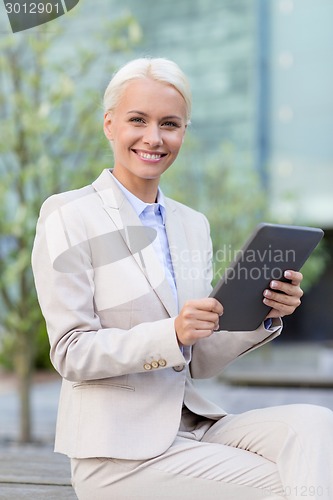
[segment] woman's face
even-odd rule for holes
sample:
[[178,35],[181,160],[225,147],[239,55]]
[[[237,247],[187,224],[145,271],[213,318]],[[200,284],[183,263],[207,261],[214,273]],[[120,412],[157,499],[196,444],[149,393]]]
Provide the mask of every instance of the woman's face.
[[105,135],[112,143],[114,155],[114,174],[129,190],[143,181],[154,180],[158,181],[162,173],[166,171],[176,158],[182,144],[186,128],[186,107],[184,99],[175,87],[146,78],[133,80],[127,85],[115,110],[105,114],[104,127]]

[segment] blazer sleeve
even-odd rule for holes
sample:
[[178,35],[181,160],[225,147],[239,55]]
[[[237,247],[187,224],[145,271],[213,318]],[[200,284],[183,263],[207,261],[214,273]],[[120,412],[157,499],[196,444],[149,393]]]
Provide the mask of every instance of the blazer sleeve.
[[190,370],[192,378],[208,378],[216,376],[222,372],[228,365],[239,357],[263,345],[272,340],[280,334],[282,329],[282,322],[279,318],[273,320],[271,328],[267,331],[262,324],[256,331],[235,332],[223,331],[215,332],[209,337],[201,340],[194,345],[192,352],[192,357],[190,366]]
[[[50,354],[52,363],[61,376],[72,381],[91,380],[118,376],[134,373],[145,372],[149,363],[153,360],[164,360],[155,371],[186,363],[179,347],[174,329],[174,319],[165,314],[165,318],[161,314],[159,320],[142,322],[129,329],[102,324],[100,317],[94,306],[94,278],[89,245],[83,246],[81,258],[86,262],[86,270],[81,272],[60,272],[55,269],[51,248],[74,234],[84,239],[85,224],[78,210],[73,209],[59,225],[55,224],[50,232],[46,227],[52,215],[63,205],[62,195],[55,195],[48,199],[42,207],[37,226],[32,255],[32,266],[39,303],[45,319],[51,347]],[[136,286],[130,282],[129,286]]]

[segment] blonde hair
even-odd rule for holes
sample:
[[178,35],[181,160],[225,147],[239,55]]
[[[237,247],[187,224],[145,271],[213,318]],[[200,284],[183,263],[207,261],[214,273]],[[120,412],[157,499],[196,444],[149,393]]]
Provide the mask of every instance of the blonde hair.
[[190,124],[192,101],[190,85],[186,76],[176,63],[170,60],[163,58],[151,58],[145,57],[132,60],[119,69],[114,75],[107,87],[104,96],[104,112],[113,111],[117,105],[128,82],[135,79],[148,78],[173,86],[182,96],[186,104],[187,124]]

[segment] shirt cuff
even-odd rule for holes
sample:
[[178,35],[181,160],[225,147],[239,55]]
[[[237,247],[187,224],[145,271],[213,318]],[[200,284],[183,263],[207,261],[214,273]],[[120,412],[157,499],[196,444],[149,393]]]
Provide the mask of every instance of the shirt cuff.
[[264,320],[264,327],[266,330],[270,330],[270,329],[272,326],[272,318],[267,318],[269,319]]
[[192,355],[192,346],[183,346],[183,344],[180,348],[183,355],[185,359],[185,361],[187,365],[190,363]]

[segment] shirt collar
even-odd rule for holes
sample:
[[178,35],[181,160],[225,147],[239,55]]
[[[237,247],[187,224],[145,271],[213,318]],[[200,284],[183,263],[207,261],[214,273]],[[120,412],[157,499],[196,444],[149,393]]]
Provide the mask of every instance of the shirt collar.
[[[113,176],[113,180],[115,181],[117,185],[123,193],[132,206],[136,214],[140,217],[140,216],[147,206],[154,205],[154,204],[144,202],[128,190],[123,184],[118,181],[118,179]],[[158,186],[157,200],[156,204],[160,205],[160,211],[162,218],[163,224],[165,224],[166,211],[165,204],[165,198],[160,188]],[[113,171],[110,171],[111,176]]]

